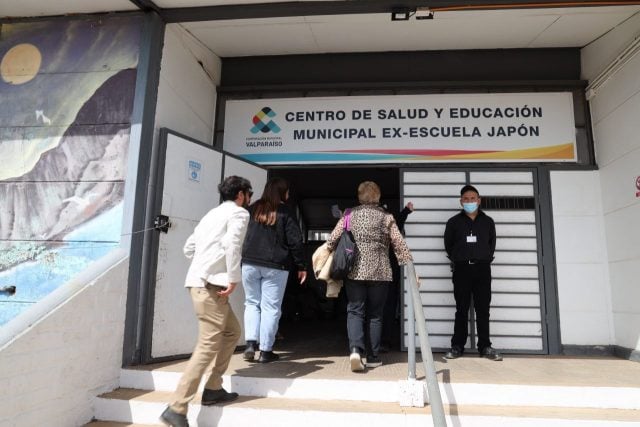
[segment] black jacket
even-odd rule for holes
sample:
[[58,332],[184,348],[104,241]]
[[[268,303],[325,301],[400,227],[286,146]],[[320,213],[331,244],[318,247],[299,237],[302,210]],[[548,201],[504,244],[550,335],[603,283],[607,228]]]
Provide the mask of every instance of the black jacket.
[[298,270],[305,270],[305,263],[302,236],[295,218],[286,205],[282,204],[278,207],[276,223],[272,226],[265,225],[255,221],[253,217],[254,205],[249,208],[251,216],[242,251],[242,263],[286,270],[290,270],[294,264]]
[[[462,211],[448,220],[445,231],[444,237],[445,249],[450,260],[455,263],[472,261],[476,262],[489,263],[493,260],[496,242],[496,235],[495,224],[492,218],[487,215],[480,209],[475,220],[470,218]],[[477,242],[473,243],[467,242],[467,238],[471,233],[475,236]]]
[[409,208],[405,206],[397,215],[394,215],[394,218],[398,227],[400,231],[403,235],[405,234],[404,230],[404,226],[408,217],[412,212]]

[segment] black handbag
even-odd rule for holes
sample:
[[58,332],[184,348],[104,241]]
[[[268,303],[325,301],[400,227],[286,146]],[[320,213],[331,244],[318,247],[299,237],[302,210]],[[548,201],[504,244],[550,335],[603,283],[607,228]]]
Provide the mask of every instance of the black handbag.
[[337,280],[342,280],[346,279],[349,273],[353,270],[358,253],[358,249],[350,227],[351,212],[348,208],[345,212],[344,224],[344,228],[336,246],[329,274],[332,279]]

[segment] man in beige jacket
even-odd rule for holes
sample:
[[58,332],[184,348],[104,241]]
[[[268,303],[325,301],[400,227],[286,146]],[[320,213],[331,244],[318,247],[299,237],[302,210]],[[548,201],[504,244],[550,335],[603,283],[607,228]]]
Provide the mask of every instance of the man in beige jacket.
[[188,427],[187,413],[189,402],[194,398],[201,380],[207,368],[211,365],[209,378],[205,385],[201,405],[209,405],[232,401],[238,397],[238,393],[228,392],[222,387],[222,376],[226,370],[241,332],[241,327],[229,304],[228,297],[241,281],[241,251],[249,220],[249,214],[246,208],[249,204],[252,193],[250,181],[237,176],[229,176],[217,187],[224,201],[204,216],[188,239],[184,247],[184,254],[192,260],[184,285],[190,292],[199,325],[199,334],[195,348],[175,392],[173,400],[159,418],[165,425],[176,427]]

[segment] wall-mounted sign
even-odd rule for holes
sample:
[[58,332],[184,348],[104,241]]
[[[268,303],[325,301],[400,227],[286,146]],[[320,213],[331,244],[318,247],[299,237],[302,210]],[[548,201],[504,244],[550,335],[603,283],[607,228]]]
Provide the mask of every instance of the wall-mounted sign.
[[341,163],[475,162],[576,162],[576,142],[572,94],[567,92],[553,93],[462,94],[342,97],[239,100],[226,102],[224,141],[225,150],[260,164]]
[[636,191],[636,197],[640,197],[640,176],[638,176],[635,181]]
[[200,162],[193,160],[188,160],[188,180],[191,181],[196,182],[200,182],[201,172],[202,168],[202,164]]

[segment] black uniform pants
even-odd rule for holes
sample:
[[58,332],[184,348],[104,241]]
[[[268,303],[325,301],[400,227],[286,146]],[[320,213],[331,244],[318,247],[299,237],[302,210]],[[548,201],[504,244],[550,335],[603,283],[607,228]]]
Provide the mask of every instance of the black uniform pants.
[[468,316],[471,300],[473,296],[476,317],[477,333],[477,347],[479,351],[491,345],[489,329],[489,316],[491,297],[491,268],[489,263],[473,264],[456,263],[453,272],[454,295],[456,303],[454,334],[451,340],[452,347],[456,347],[463,351],[468,335]]

